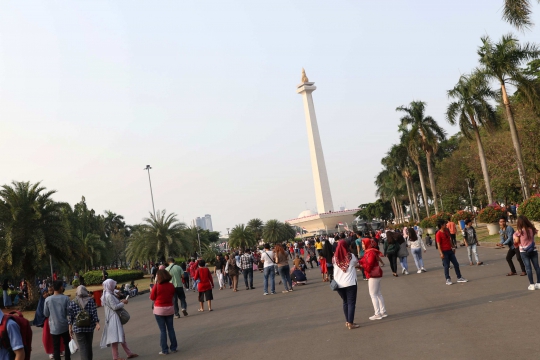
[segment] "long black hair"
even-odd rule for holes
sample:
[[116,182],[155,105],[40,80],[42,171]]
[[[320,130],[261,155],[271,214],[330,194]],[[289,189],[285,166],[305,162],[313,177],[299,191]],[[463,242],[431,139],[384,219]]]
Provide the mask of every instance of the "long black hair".
[[321,252],[323,257],[326,259],[327,263],[328,264],[332,265],[332,260],[334,253],[332,245],[330,242],[331,241],[326,240],[324,243],[323,248]]

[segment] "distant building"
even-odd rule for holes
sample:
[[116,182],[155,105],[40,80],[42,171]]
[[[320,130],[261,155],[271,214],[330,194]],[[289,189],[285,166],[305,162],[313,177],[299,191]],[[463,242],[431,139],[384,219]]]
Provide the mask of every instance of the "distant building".
[[205,214],[204,220],[205,222],[205,229],[211,231],[212,233],[213,229],[211,215],[209,214]]
[[195,220],[195,225],[199,228],[203,229],[204,231],[206,228],[206,223],[205,218],[197,217]]

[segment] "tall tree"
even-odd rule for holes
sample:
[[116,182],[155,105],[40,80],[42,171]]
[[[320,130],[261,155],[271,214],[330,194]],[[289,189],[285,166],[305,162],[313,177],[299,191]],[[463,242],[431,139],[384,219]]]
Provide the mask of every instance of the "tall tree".
[[263,237],[266,242],[273,244],[281,243],[287,237],[286,230],[283,223],[275,219],[271,219],[273,220],[268,220],[264,226],[263,231]]
[[[531,13],[531,0],[504,0],[503,19],[518,29],[523,30],[531,27],[533,24],[530,17]],[[540,0],[538,1],[540,4]]]
[[232,229],[229,235],[229,246],[231,249],[238,248],[244,249],[252,246],[256,244],[256,239],[254,234],[251,229],[247,227],[243,224],[238,224]]
[[37,300],[37,293],[34,286],[36,274],[43,261],[47,261],[50,255],[57,263],[67,266],[71,257],[70,234],[69,224],[63,215],[62,210],[63,204],[54,201],[51,196],[57,192],[53,190],[47,191],[40,183],[18,182],[13,181],[11,185],[3,185],[0,190],[0,271],[9,271],[16,275],[24,274],[29,281],[29,296],[32,301]]
[[425,116],[425,109],[426,103],[421,101],[414,101],[410,103],[409,107],[401,106],[395,110],[403,112],[407,114],[401,118],[401,126],[408,127],[411,135],[417,134],[419,137],[420,144],[426,155],[427,164],[435,211],[439,212],[437,201],[437,192],[432,162],[432,156],[437,150],[439,142],[445,139],[446,135],[444,131],[431,116]]
[[78,255],[79,259],[84,265],[84,272],[88,272],[88,265],[94,266],[94,262],[98,262],[107,249],[105,242],[100,239],[99,235],[95,234],[89,233],[82,237],[82,233],[79,233],[76,237],[78,244]]
[[525,168],[523,163],[521,146],[517,129],[515,124],[514,117],[507,90],[507,84],[515,86],[519,91],[531,104],[536,104],[538,97],[536,79],[532,76],[526,74],[521,67],[526,61],[540,57],[540,50],[536,45],[528,43],[520,45],[518,40],[510,34],[502,37],[502,39],[496,44],[487,36],[481,38],[482,44],[478,49],[479,61],[481,65],[481,70],[486,76],[499,82],[501,88],[502,100],[506,110],[506,114],[510,129],[513,144],[515,149],[518,172],[523,193],[525,199],[529,198],[529,191]]
[[258,218],[255,218],[248,221],[247,226],[254,234],[257,241],[261,240],[263,231],[263,228],[264,224],[262,220]]
[[493,199],[487,162],[479,130],[480,125],[490,132],[498,126],[498,119],[494,109],[487,100],[492,99],[497,95],[489,87],[484,78],[481,74],[475,74],[471,76],[466,75],[461,76],[454,88],[448,91],[448,97],[454,99],[448,107],[446,114],[447,121],[454,126],[457,122],[463,135],[470,139],[473,133],[477,143],[479,156],[482,169],[487,196],[489,204],[493,203]]

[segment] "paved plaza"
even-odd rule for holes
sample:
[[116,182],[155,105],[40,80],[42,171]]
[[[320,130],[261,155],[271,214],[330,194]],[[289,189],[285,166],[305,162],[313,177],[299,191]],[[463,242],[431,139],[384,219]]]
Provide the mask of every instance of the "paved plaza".
[[[381,290],[386,303],[388,317],[378,321],[367,320],[374,313],[367,286],[360,276],[355,321],[362,327],[353,331],[346,329],[339,295],[330,290],[328,283],[321,282],[319,269],[307,271],[309,284],[298,288],[293,293],[281,294],[282,285],[276,285],[277,295],[263,296],[262,273],[255,274],[255,290],[246,291],[244,286],[239,286],[240,292],[214,290],[213,312],[197,313],[197,293],[189,292],[187,296],[189,316],[174,321],[180,352],[167,356],[171,359],[320,359],[345,359],[362,358],[393,359],[532,359],[538,357],[537,333],[540,317],[539,313],[540,291],[527,291],[528,278],[519,276],[505,277],[509,269],[505,260],[506,251],[482,246],[478,250],[484,265],[469,267],[465,247],[456,251],[463,275],[470,283],[445,285],[441,261],[434,247],[429,247],[425,257],[427,273],[417,274],[413,259],[409,256],[411,275],[392,278],[386,258]],[[132,319],[126,326],[127,341],[132,350],[147,359],[159,359],[159,330],[152,314],[151,304],[147,294],[132,299],[127,307]],[[46,359],[41,342],[41,328],[35,328],[32,359]],[[112,359],[110,349],[99,349],[100,332],[96,332],[94,340],[94,360]],[[98,311],[104,326],[103,308]],[[451,270],[452,278],[455,283],[455,273]]]

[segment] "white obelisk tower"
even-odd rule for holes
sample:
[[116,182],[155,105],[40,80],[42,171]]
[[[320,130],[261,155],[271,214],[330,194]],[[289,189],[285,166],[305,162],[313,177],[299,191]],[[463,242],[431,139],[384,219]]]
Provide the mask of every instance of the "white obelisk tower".
[[309,82],[304,69],[302,69],[302,83],[297,88],[297,93],[301,94],[303,99],[306,121],[308,137],[312,167],[315,189],[317,208],[319,214],[325,213],[333,210],[333,206],[325,162],[317,122],[312,96],[312,92],[316,90],[313,82]]

